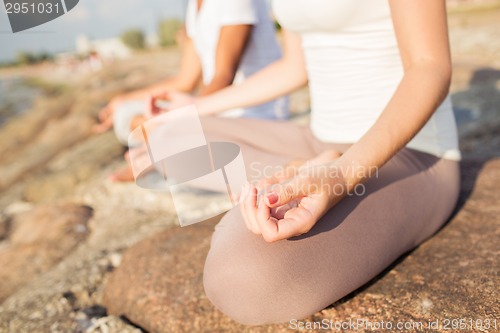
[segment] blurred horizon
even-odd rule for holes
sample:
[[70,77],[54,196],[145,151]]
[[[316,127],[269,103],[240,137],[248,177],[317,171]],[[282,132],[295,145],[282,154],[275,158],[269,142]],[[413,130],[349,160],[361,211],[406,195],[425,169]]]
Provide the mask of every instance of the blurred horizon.
[[18,52],[39,53],[43,52],[52,54],[62,52],[69,52],[75,50],[75,39],[82,34],[94,39],[112,38],[117,37],[126,30],[132,28],[137,28],[141,30],[148,36],[156,33],[158,24],[162,19],[175,18],[183,19],[187,0],[95,0],[81,0],[77,6],[66,14],[54,20],[23,32],[12,33],[4,5],[0,5],[0,62],[6,62],[14,60]]

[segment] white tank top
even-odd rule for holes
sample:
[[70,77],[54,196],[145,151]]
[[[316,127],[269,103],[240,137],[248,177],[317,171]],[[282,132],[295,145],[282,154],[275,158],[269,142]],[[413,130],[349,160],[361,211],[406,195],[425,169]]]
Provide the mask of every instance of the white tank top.
[[[353,143],[359,140],[375,122],[391,98],[403,76],[403,68],[394,31],[388,0],[273,0],[273,8],[277,19],[288,30],[300,33],[306,61],[311,95],[311,127],[314,134],[322,141],[341,143]],[[436,111],[424,127],[407,146],[440,157],[456,160],[460,159],[456,126],[449,95]]]

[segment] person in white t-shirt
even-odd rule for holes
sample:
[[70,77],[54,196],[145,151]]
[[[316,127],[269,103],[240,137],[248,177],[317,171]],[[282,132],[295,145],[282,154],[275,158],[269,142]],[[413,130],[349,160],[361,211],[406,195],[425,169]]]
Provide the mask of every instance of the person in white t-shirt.
[[[105,131],[113,125],[114,115],[124,109],[135,109],[133,118],[139,115],[144,116],[144,111],[150,99],[159,96],[164,98],[167,91],[194,92],[201,78],[204,86],[198,92],[199,97],[208,95],[234,83],[240,83],[247,77],[255,73],[281,57],[281,51],[276,39],[274,26],[265,0],[243,0],[239,1],[223,0],[189,0],[186,16],[186,25],[187,37],[182,44],[182,61],[178,74],[154,85],[129,93],[116,96],[100,113],[101,123],[95,127],[96,132]],[[251,118],[286,119],[288,115],[287,101],[285,97],[263,104],[243,109],[229,111],[223,114],[227,116],[242,116]],[[126,144],[127,137],[117,133],[121,141]]]
[[[235,84],[241,83],[247,77],[252,75],[281,57],[281,52],[276,40],[274,25],[270,18],[265,0],[246,0],[242,1],[226,0],[210,0],[198,1],[201,5],[197,7],[197,1],[190,0],[188,5],[186,20],[187,35],[193,41],[196,51],[200,58],[204,88],[200,95],[207,95],[226,85],[231,81]],[[287,111],[285,99],[280,99],[267,103],[230,112],[224,114],[240,115],[250,118],[283,119],[287,117]],[[231,50],[230,46],[236,44],[243,44],[244,40],[230,31],[236,25],[244,25],[251,28],[244,50],[240,51],[241,56],[227,56]]]
[[[149,87],[117,96],[99,113],[100,123],[93,128],[98,134],[114,127],[117,137],[122,144],[127,145],[131,130],[159,111],[156,106],[158,99],[169,99],[167,91],[194,93],[202,78],[203,85],[198,92],[198,96],[206,96],[232,84],[237,84],[281,57],[281,51],[275,36],[275,28],[265,0],[189,0],[186,15],[186,29],[187,35],[182,45],[182,57],[180,69],[177,75]],[[227,111],[220,115],[227,117],[240,117],[272,119],[286,119],[288,115],[287,97],[247,108]],[[110,177],[115,181],[133,180],[130,170],[124,170]]]

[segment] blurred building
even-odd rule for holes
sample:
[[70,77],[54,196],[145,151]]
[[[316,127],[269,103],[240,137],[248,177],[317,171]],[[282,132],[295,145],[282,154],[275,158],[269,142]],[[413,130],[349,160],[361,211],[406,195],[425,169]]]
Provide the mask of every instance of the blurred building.
[[102,39],[91,40],[87,35],[81,35],[76,38],[76,50],[77,54],[82,55],[88,55],[92,53],[98,54],[101,59],[120,59],[129,57],[132,53],[132,50],[123,43],[120,38],[116,38]]

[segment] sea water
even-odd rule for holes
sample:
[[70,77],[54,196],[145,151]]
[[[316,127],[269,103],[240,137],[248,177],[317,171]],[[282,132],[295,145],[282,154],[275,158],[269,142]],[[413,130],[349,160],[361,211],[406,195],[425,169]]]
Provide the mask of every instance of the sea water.
[[40,89],[23,84],[24,80],[20,77],[8,77],[6,78],[0,78],[0,127],[4,125],[7,120],[13,117],[20,115],[29,110],[35,100],[40,94]]

